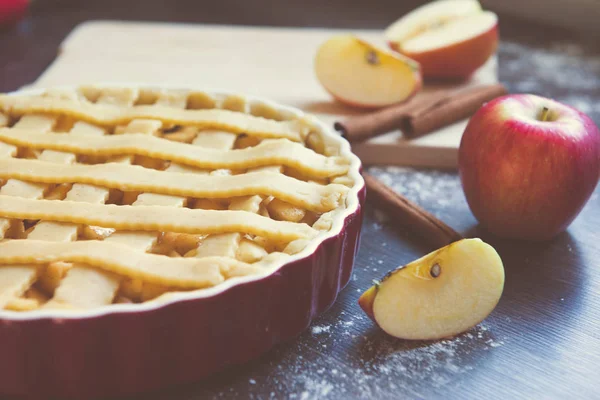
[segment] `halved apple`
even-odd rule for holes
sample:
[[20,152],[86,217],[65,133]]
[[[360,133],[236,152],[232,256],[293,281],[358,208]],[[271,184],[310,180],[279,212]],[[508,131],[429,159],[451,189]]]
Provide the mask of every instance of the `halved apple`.
[[464,78],[468,76],[485,63],[496,50],[498,43],[498,19],[494,13],[482,10],[478,2],[474,0],[441,0],[424,5],[401,18],[386,29],[385,36],[391,48],[421,63],[424,78]]
[[427,340],[446,338],[464,332],[482,321],[493,311],[501,296],[504,284],[504,270],[502,261],[493,247],[478,239],[463,239],[433,252],[419,259],[388,273],[381,281],[363,293],[359,300],[359,305],[384,331],[393,336],[404,339]]
[[315,60],[315,70],[317,78],[325,89],[333,96],[341,102],[354,106],[368,108],[383,107],[406,100],[414,94],[421,88],[422,80],[418,63],[406,57],[376,47],[352,35],[334,36],[321,45],[317,52]]
[[413,10],[399,19],[387,28],[385,34],[388,39],[391,46],[394,47],[396,43],[400,43],[447,22],[482,12],[481,4],[476,0],[439,0],[428,3]]

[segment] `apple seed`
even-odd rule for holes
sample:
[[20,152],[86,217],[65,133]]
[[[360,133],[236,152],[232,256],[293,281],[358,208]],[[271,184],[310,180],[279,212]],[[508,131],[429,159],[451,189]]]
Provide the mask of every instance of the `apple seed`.
[[366,62],[372,65],[377,65],[380,63],[379,58],[377,54],[374,50],[368,50],[366,54]]
[[441,268],[439,264],[437,263],[433,265],[430,270],[430,275],[434,278],[436,278],[440,276],[441,272]]

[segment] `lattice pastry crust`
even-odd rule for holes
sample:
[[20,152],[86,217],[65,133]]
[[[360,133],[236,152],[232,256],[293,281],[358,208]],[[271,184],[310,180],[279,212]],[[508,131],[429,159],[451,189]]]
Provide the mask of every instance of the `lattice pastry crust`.
[[328,235],[356,195],[357,162],[341,151],[341,141],[329,135],[310,117],[261,101],[238,96],[165,89],[109,87],[82,87],[0,95],[0,309],[19,311],[67,309],[78,310],[95,308],[117,303],[137,303],[161,299],[174,292],[206,290],[238,278],[268,274]]

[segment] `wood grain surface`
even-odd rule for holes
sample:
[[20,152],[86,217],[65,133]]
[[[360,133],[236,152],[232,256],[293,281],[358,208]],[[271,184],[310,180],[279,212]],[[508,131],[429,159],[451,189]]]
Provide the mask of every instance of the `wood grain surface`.
[[[451,171],[398,168],[372,168],[368,170],[466,236],[480,236],[497,247],[506,267],[506,288],[496,311],[482,325],[452,340],[430,343],[402,341],[387,337],[366,318],[356,303],[361,292],[388,270],[422,255],[424,250],[414,240],[409,226],[399,226],[368,205],[361,246],[352,280],[332,308],[296,339],[281,345],[251,363],[230,368],[203,381],[139,396],[143,399],[247,398],[252,399],[398,399],[410,398],[443,399],[600,399],[600,188],[596,192],[569,230],[548,243],[538,244],[501,240],[480,231],[465,201],[457,174]],[[263,0],[248,2],[165,2],[156,0],[83,2],[72,0],[34,1],[30,16],[18,25],[0,33],[1,67],[0,87],[4,92],[32,82],[55,57],[59,45],[71,29],[84,20],[101,18],[180,22],[352,28],[382,28],[418,2],[383,0],[371,3],[339,0],[324,2],[318,0],[275,2]],[[502,41],[499,53],[499,78],[512,92],[536,92],[578,107],[600,124],[600,48],[558,29],[500,16]]]

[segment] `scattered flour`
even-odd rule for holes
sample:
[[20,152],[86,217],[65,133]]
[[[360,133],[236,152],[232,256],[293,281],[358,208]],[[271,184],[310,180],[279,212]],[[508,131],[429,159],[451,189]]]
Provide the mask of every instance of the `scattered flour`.
[[389,218],[387,214],[379,210],[375,210],[374,214],[376,222],[372,226],[377,229],[381,229],[382,225],[383,224],[388,221],[389,221]]
[[[501,46],[502,58],[500,73],[508,71],[511,77],[517,77],[519,71],[535,71],[535,75],[528,77],[524,73],[524,80],[517,83],[516,91],[538,91],[542,88],[546,89],[546,85],[562,87],[580,91],[591,91],[600,89],[600,81],[595,78],[600,68],[600,54],[584,54],[583,47],[572,44],[556,43],[550,48],[537,48],[512,42],[504,41]],[[570,71],[567,75],[556,71]],[[525,82],[526,87],[519,86]],[[527,54],[526,58],[522,54]]]
[[[597,100],[597,94],[600,90],[600,51],[587,51],[581,44],[565,43],[558,42],[547,48],[534,47],[511,42],[504,41],[501,45],[501,67],[499,71],[501,81],[509,80],[509,88],[512,92],[537,94],[554,99],[574,107],[587,114],[596,121],[600,121],[600,104]],[[523,71],[535,71],[534,75],[521,72]],[[569,71],[569,73],[561,73],[557,71]],[[511,79],[505,78],[504,73]]]
[[303,400],[318,399],[322,399],[329,395],[334,389],[333,384],[325,380],[318,381],[317,380],[313,381],[308,381],[306,386],[306,390],[301,394],[300,399]]
[[326,332],[330,332],[331,328],[331,325],[327,325],[329,326],[316,326],[312,327],[312,333],[315,334],[320,334]]
[[[294,395],[288,397],[303,400],[317,399],[322,400],[350,397],[362,399],[379,398],[389,395],[390,389],[397,390],[405,395],[411,394],[418,397],[419,382],[435,388],[440,388],[457,381],[457,377],[474,369],[478,359],[494,349],[504,345],[503,341],[495,339],[486,326],[480,325],[469,332],[455,338],[436,342],[412,342],[397,340],[378,332],[373,335],[350,335],[345,329],[357,325],[353,316],[334,325],[329,325],[325,331],[320,327],[314,327],[312,333],[318,335],[319,340],[326,340],[341,351],[336,351],[335,358],[322,357],[316,364],[305,357],[298,357],[283,373],[292,378],[292,383],[288,382],[287,388],[293,388]],[[359,348],[360,357],[348,357],[346,349],[349,341],[354,349]],[[283,386],[281,394],[286,392]]]
[[[396,391],[404,397],[422,397],[421,393],[431,393],[431,387],[443,389],[460,381],[460,376],[474,369],[487,354],[504,345],[504,341],[497,339],[486,325],[480,325],[466,333],[455,338],[433,342],[417,342],[397,340],[374,328],[372,323],[364,314],[347,311],[340,311],[340,316],[336,323],[327,325],[316,325],[296,343],[297,351],[291,348],[281,354],[283,359],[277,357],[268,379],[275,384],[276,391],[271,393],[270,398],[286,398],[298,400],[322,400],[348,398],[366,399],[379,398],[388,398],[390,391]],[[306,345],[313,349],[323,349],[306,352]]]
[[383,223],[379,221],[376,220],[376,221],[372,223],[372,227],[374,231],[381,231],[379,230],[383,229]]
[[[430,170],[422,170],[404,167],[389,166],[387,167],[372,167],[368,171],[379,179],[393,190],[405,196],[410,200],[422,205],[427,204],[428,210],[438,216],[446,211],[453,204],[464,201],[460,180],[455,172]],[[386,219],[382,219],[380,223],[385,223]]]

